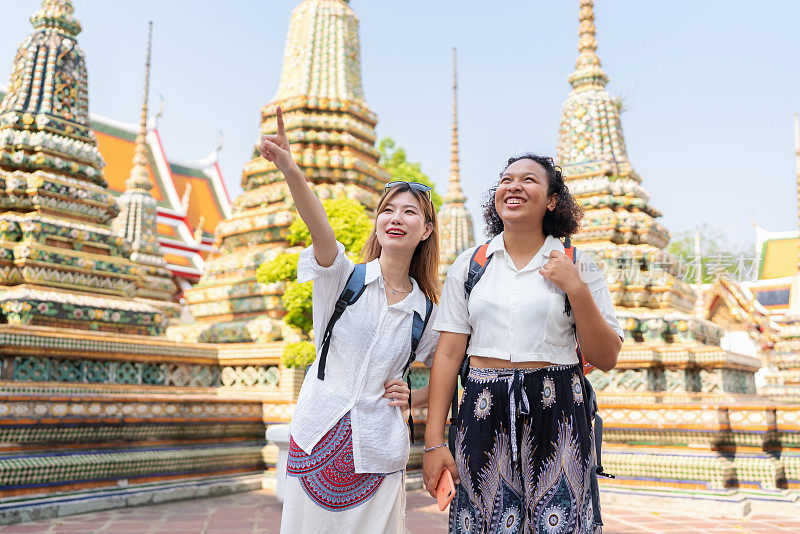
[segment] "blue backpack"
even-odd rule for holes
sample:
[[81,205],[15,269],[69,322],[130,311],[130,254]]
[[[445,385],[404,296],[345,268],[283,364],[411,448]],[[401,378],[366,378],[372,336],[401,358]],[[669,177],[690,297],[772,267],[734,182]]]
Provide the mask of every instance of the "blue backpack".
[[[349,305],[353,305],[361,296],[365,289],[366,264],[360,263],[355,265],[336,303],[333,314],[329,320],[323,335],[319,356],[318,373],[318,379],[325,380],[325,369],[332,331],[334,326]],[[415,310],[413,317],[411,344],[411,352],[403,370],[402,376],[406,381],[410,389],[410,368],[416,358],[416,352],[423,333],[430,318],[433,308],[433,302],[426,296],[426,313],[424,319]],[[409,409],[409,424],[412,444],[414,441],[414,429],[413,418]],[[409,407],[412,400],[409,395]]]
[[[596,463],[593,469],[591,480],[591,488],[594,520],[596,525],[602,525],[599,503],[599,490],[597,476],[603,476],[609,478],[616,478],[611,474],[605,473],[602,466],[601,457],[602,431],[603,424],[602,419],[597,413],[598,406],[595,393],[590,383],[585,377],[584,370],[586,363],[582,356],[576,332],[573,326],[573,332],[576,342],[576,349],[581,375],[585,411],[588,423],[594,429],[595,441]],[[466,279],[464,283],[465,294],[468,301],[474,287],[481,278],[491,260],[491,256],[486,257],[489,241],[476,249],[471,258]],[[451,406],[451,414],[450,423],[452,429],[456,425],[458,413],[458,396],[456,387]],[[570,238],[566,237],[564,242],[565,254],[576,264],[576,249],[571,244]],[[465,385],[469,371],[469,357],[465,355],[461,365],[460,372],[461,383]],[[448,432],[448,438],[451,451],[455,458],[455,432]],[[568,298],[565,298],[565,306],[564,313],[571,314],[571,308]]]

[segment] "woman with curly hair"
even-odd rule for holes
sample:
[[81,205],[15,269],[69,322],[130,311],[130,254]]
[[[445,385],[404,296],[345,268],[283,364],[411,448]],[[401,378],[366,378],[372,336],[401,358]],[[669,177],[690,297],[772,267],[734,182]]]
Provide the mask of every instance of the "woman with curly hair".
[[[574,263],[566,254],[562,239],[578,232],[582,214],[551,158],[528,154],[509,159],[483,208],[489,242],[484,252],[488,262],[478,283],[471,288],[465,285],[476,247],[461,253],[448,272],[434,329],[441,332],[431,371],[423,472],[426,487],[433,495],[439,476],[448,468],[459,485],[450,507],[450,533],[547,532],[599,532],[601,527],[594,522],[590,484],[594,453],[593,434],[584,407],[582,372],[576,351],[576,339],[587,361],[605,372],[615,367],[623,336],[601,268],[588,253],[579,253]],[[470,366],[455,428],[455,459],[444,440],[445,421],[462,360],[466,353]]]

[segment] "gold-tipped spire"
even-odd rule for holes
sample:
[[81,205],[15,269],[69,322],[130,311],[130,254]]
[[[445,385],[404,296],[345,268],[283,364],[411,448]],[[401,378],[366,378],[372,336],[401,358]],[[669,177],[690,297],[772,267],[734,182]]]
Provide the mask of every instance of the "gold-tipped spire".
[[150,181],[147,169],[147,121],[149,90],[149,83],[151,63],[152,37],[153,24],[151,20],[148,26],[148,41],[146,55],[144,89],[140,120],[139,129],[136,139],[136,147],[130,176],[126,182],[127,189],[142,189],[148,191],[154,186]]
[[594,21],[593,0],[580,0],[579,24],[579,39],[578,48],[579,54],[574,72],[567,79],[575,89],[580,86],[605,86],[609,79],[602,69],[600,60],[596,52],[597,48],[596,31]]
[[453,97],[452,108],[453,114],[451,152],[451,163],[448,189],[438,215],[440,239],[440,275],[443,279],[449,267],[460,253],[474,245],[473,227],[471,214],[465,205],[466,199],[460,184],[457,92],[457,49],[453,47]]
[[457,48],[453,47],[453,95],[452,110],[453,114],[450,169],[448,190],[444,199],[445,202],[465,202],[466,200],[460,184],[459,149],[458,126],[458,112],[457,91],[458,87],[457,78]]
[[[153,24],[149,21],[146,57],[144,90],[139,129],[137,136],[132,170],[126,184],[127,188],[118,199],[120,213],[113,223],[112,227],[115,233],[125,238],[130,244],[132,252],[130,259],[139,264],[142,277],[133,296],[148,299],[152,302],[170,302],[177,289],[161,252],[158,240],[158,209],[157,202],[150,192],[152,186],[147,169],[147,124]],[[172,305],[165,305],[167,310],[172,309]],[[156,303],[157,308],[164,305],[160,303]]]

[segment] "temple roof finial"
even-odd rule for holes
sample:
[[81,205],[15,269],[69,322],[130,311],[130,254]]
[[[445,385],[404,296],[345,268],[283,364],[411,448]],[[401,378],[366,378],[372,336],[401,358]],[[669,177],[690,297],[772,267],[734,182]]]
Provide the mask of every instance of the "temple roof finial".
[[82,29],[80,23],[73,18],[74,8],[69,0],[43,0],[41,8],[31,16],[30,20],[35,28],[46,27],[55,28],[63,30],[74,37],[78,35]]
[[130,176],[126,182],[127,189],[141,189],[149,191],[153,185],[150,180],[147,168],[147,143],[146,139],[148,130],[147,123],[150,69],[151,63],[152,35],[153,22],[151,21],[148,26],[148,40],[146,54],[145,73],[144,90],[140,120],[139,131],[136,138],[136,143],[135,154],[133,160],[133,165]]
[[445,202],[465,202],[466,200],[460,184],[459,150],[458,127],[458,112],[457,91],[458,87],[457,78],[457,48],[453,47],[453,97],[452,108],[453,116],[451,146],[451,159],[448,189],[444,199]]
[[579,24],[579,39],[578,48],[579,54],[574,72],[567,78],[574,88],[581,86],[605,86],[608,81],[606,74],[602,70],[601,63],[597,53],[596,29],[594,19],[593,0],[580,0]]
[[440,275],[443,279],[449,267],[461,252],[474,245],[473,225],[471,214],[465,205],[466,199],[460,184],[457,89],[458,89],[457,74],[457,49],[453,47],[453,97],[452,108],[453,114],[451,152],[451,163],[448,189],[438,214],[439,220],[440,248]]

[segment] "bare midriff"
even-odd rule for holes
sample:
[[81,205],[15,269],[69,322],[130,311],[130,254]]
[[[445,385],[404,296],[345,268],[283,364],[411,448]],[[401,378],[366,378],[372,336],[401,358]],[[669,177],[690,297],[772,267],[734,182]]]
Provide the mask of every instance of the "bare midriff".
[[500,368],[503,369],[511,368],[526,369],[532,369],[550,366],[554,364],[547,362],[538,361],[522,362],[513,362],[501,359],[488,357],[470,356],[470,366],[475,368],[494,369]]

